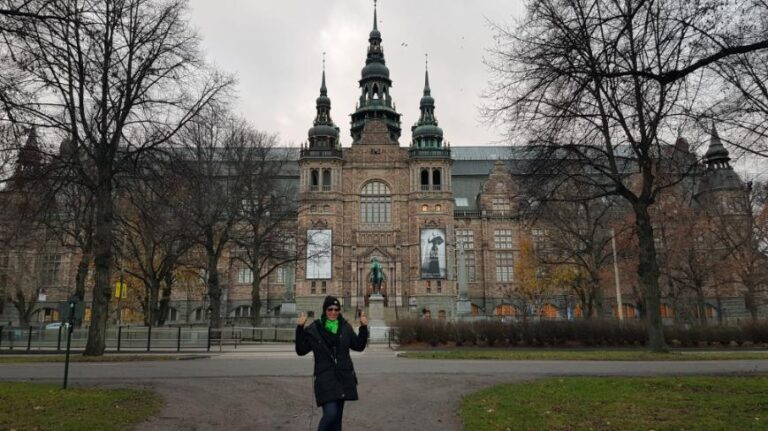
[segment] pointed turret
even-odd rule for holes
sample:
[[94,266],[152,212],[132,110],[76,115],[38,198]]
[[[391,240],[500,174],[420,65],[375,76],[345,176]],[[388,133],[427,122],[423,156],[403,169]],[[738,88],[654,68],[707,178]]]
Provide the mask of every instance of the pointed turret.
[[14,176],[14,182],[19,187],[27,181],[35,178],[41,171],[43,163],[43,155],[39,146],[37,133],[35,127],[30,127],[28,135],[25,144],[19,149]]
[[435,104],[434,99],[431,95],[429,80],[428,68],[425,69],[425,83],[422,97],[420,101],[420,108],[421,114],[419,119],[411,129],[413,138],[412,145],[413,148],[442,148],[443,140],[443,131],[439,126],[434,114]]
[[392,83],[389,70],[386,65],[383,51],[381,34],[377,25],[377,14],[376,3],[374,3],[374,17],[373,28],[369,35],[369,44],[365,66],[361,72],[361,78],[359,82],[361,93],[356,110],[352,115],[351,134],[355,142],[359,140],[363,129],[370,119],[384,122],[388,129],[392,140],[396,141],[401,134],[400,115],[395,108],[389,92]]
[[729,161],[730,161],[729,153],[722,143],[716,128],[716,126],[713,121],[712,128],[712,133],[709,147],[704,157],[704,161],[706,164],[708,169],[730,169]]
[[701,202],[706,202],[704,196],[715,192],[728,191],[739,191],[743,190],[743,184],[737,173],[733,169],[729,163],[730,159],[729,153],[722,143],[714,123],[712,127],[710,143],[704,158],[706,169],[701,176],[696,188],[694,197]]
[[337,148],[339,144],[339,129],[334,123],[330,116],[331,106],[331,101],[327,94],[325,71],[325,60],[323,60],[323,67],[320,90],[320,95],[316,100],[316,109],[317,113],[313,123],[313,127],[308,130],[309,146],[310,149],[323,148]]

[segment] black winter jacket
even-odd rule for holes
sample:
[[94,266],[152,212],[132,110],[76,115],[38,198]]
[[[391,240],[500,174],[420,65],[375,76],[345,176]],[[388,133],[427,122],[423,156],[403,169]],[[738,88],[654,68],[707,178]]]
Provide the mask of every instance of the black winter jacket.
[[330,345],[320,332],[325,330],[321,321],[317,320],[305,328],[301,326],[296,327],[295,348],[297,355],[303,356],[312,351],[314,355],[314,387],[316,402],[319,406],[331,401],[342,400],[358,400],[357,380],[350,354],[350,349],[361,352],[365,349],[368,338],[368,326],[361,326],[357,335],[349,323],[340,317],[340,321],[337,348]]

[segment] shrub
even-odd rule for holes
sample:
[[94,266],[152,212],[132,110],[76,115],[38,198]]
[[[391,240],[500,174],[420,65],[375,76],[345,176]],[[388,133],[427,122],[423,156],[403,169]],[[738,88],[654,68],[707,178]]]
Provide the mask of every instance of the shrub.
[[418,321],[415,319],[403,319],[398,321],[395,327],[393,328],[396,341],[401,345],[407,345],[412,344],[418,341]]
[[750,321],[741,325],[741,327],[744,332],[746,339],[751,341],[755,344],[763,344],[768,343],[768,320],[756,321]]
[[480,338],[484,340],[488,346],[494,346],[505,341],[507,336],[506,324],[496,320],[487,320],[479,322],[478,327],[478,331]]
[[[397,322],[395,329],[396,340],[402,345],[424,342],[435,346],[453,341],[459,346],[481,342],[488,346],[524,344],[530,346],[557,346],[567,342],[580,344],[584,346],[599,346],[645,345],[647,341],[647,329],[642,321],[589,320],[501,322],[497,320],[486,320],[473,323],[460,321],[451,323],[439,320],[404,319]],[[693,347],[711,345],[729,346],[733,343],[740,346],[747,341],[757,344],[768,344],[768,321],[743,322],[739,327],[727,326],[676,326],[664,328],[664,337],[669,346]]]
[[453,339],[457,346],[462,346],[468,343],[475,344],[477,343],[475,331],[475,327],[472,323],[463,321],[458,321],[451,325],[452,327]]
[[507,332],[507,338],[510,345],[514,346],[518,345],[521,341],[521,328],[519,324],[514,322],[508,323]]

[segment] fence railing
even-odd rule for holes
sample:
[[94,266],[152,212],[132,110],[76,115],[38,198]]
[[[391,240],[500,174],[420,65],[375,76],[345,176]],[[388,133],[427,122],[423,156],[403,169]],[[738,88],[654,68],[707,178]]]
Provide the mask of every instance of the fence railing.
[[[295,328],[265,327],[248,327],[228,326],[217,329],[203,326],[173,326],[157,327],[135,326],[108,327],[105,334],[105,346],[107,352],[125,352],[192,351],[209,350],[217,346],[221,349],[224,345],[236,347],[241,344],[274,342],[294,342]],[[58,328],[26,327],[16,327],[0,326],[0,353],[29,352],[62,352],[66,349],[67,333],[68,329],[64,326]],[[88,337],[88,327],[72,329],[71,350],[84,350]]]

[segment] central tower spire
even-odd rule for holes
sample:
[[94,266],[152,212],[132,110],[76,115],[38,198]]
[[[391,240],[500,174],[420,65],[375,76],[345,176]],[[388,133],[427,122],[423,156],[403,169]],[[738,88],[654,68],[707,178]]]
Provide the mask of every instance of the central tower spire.
[[356,111],[352,114],[351,133],[354,143],[360,140],[364,128],[367,123],[374,120],[383,122],[387,127],[392,140],[397,141],[401,134],[400,115],[397,111],[389,93],[392,82],[389,77],[390,73],[385,63],[382,45],[382,38],[377,23],[377,9],[376,2],[374,2],[374,15],[373,28],[369,35],[369,44],[365,66],[361,72],[361,78],[359,82],[361,92]]

